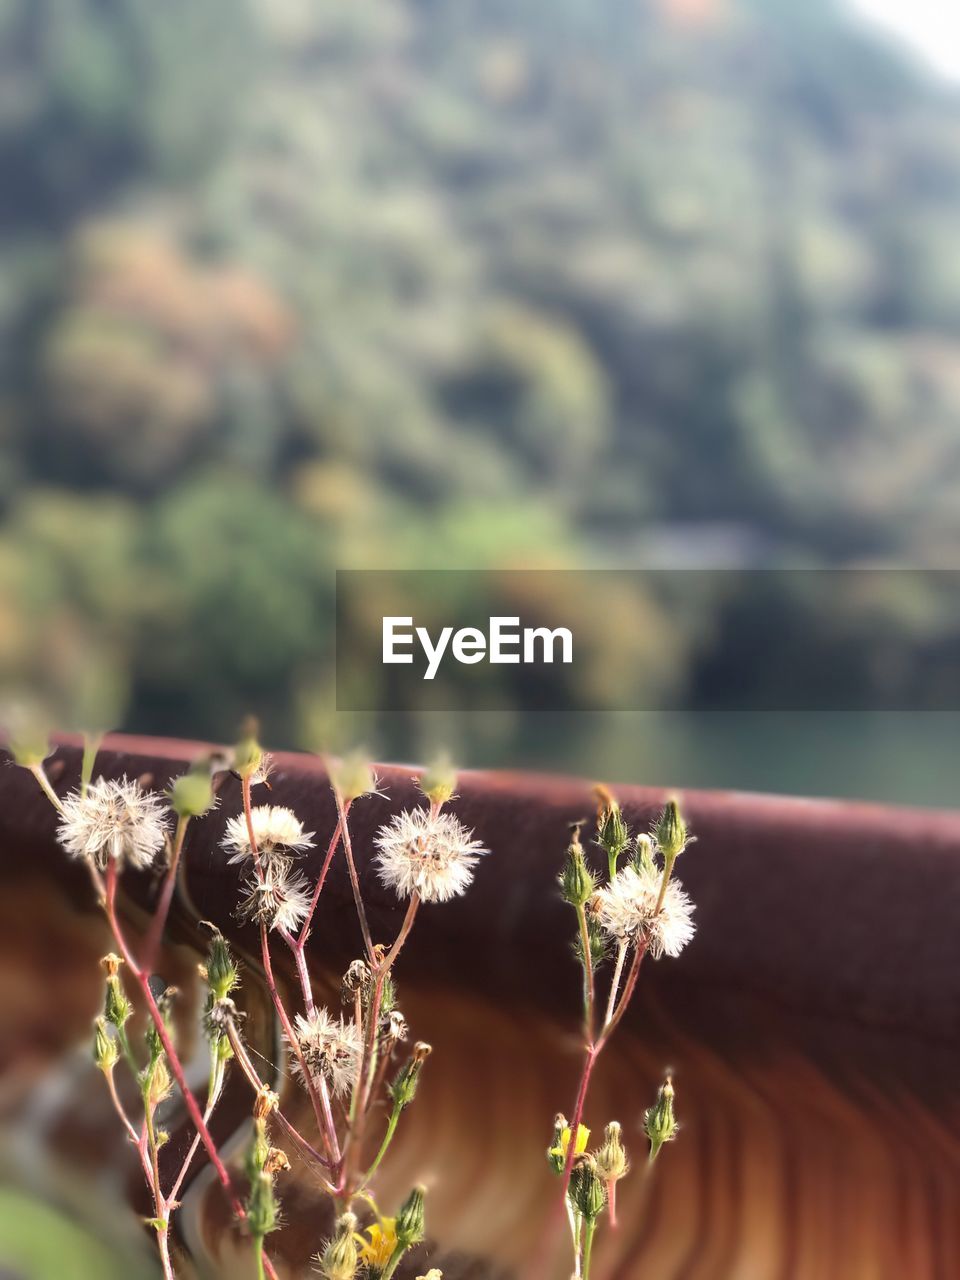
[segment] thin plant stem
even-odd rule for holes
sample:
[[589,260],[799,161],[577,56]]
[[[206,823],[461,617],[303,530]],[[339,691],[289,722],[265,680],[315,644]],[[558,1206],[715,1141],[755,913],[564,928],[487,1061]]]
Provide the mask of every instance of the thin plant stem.
[[577,913],[580,935],[582,968],[583,972],[584,1014],[585,1029],[588,1040],[592,1041],[594,1036],[595,1004],[595,983],[589,933],[584,905],[578,904]]
[[581,1275],[583,1280],[589,1280],[593,1240],[596,1228],[596,1218],[591,1218],[584,1221],[583,1236],[583,1242]]
[[[167,1057],[171,1072],[176,1082],[191,1120],[197,1130],[218,1179],[226,1192],[234,1214],[242,1222],[246,1220],[246,1213],[234,1189],[232,1180],[221,1158],[194,1096],[186,1080],[183,1068],[161,1013],[151,992],[148,976],[141,971],[117,920],[115,902],[117,871],[115,862],[111,861],[108,871],[104,897],[105,912],[115,940],[138,985]],[[269,1258],[265,1258],[264,1264],[271,1279],[276,1280],[276,1273]]]
[[84,734],[84,741],[80,780],[80,795],[85,796],[91,779],[97,755],[103,740],[103,733]]
[[342,836],[355,903],[364,943],[371,966],[376,967],[376,954],[362,898],[346,815],[345,802],[337,787],[333,787],[334,794]]
[[628,944],[624,940],[619,947],[613,975],[612,977],[604,1022],[604,1031],[608,1027],[612,1019],[622,976]]
[[309,935],[313,919],[321,892],[324,886],[325,880],[340,840],[342,831],[347,819],[351,801],[346,801],[343,806],[342,817],[338,817],[338,821],[333,835],[330,841],[308,912],[297,940],[300,947],[304,946]]
[[325,1082],[322,1077],[315,1079],[306,1062],[297,1036],[276,985],[270,953],[267,926],[261,922],[261,953],[269,991],[276,1011],[288,1041],[297,1058],[305,1085],[312,1103],[320,1132],[333,1164],[340,1163],[340,1149]]
[[388,1150],[396,1131],[400,1115],[400,1108],[395,1106],[390,1116],[382,1143],[374,1160],[364,1176],[357,1190],[354,1194],[358,1194],[371,1182]]
[[157,908],[151,923],[143,949],[143,968],[149,971],[153,969],[159,949],[175,891],[177,876],[189,820],[187,816],[180,816],[177,823],[170,858]]
[[158,1229],[157,1234],[158,1248],[160,1255],[165,1280],[176,1280],[169,1251],[169,1228],[162,1230]]
[[264,1267],[264,1244],[262,1235],[254,1238],[254,1252],[256,1267],[257,1280],[265,1280]]
[[[227,1025],[227,1036],[243,1072],[251,1086],[258,1094],[266,1088],[248,1055],[235,1025],[231,1021]],[[330,1161],[313,1147],[304,1137],[278,1108],[274,1113],[277,1119],[286,1132],[298,1143],[311,1158],[324,1167],[329,1168]],[[336,1195],[335,1189],[326,1179],[321,1176],[323,1188],[329,1195]]]
[[[339,1144],[325,1083],[321,1076],[318,1086],[304,1058],[299,1041],[279,993],[275,980],[270,952],[268,931],[265,923],[261,922],[261,955],[269,992],[276,1012],[288,1041],[299,1063],[305,1085],[313,1107],[318,1127],[332,1163],[337,1164],[340,1160]],[[259,879],[263,877],[261,861],[252,817],[251,784],[249,777],[242,779],[242,799],[251,851]]]
[[36,779],[41,788],[59,814],[63,812],[63,805],[59,797],[54,790],[50,782],[42,763],[30,765],[30,770]]

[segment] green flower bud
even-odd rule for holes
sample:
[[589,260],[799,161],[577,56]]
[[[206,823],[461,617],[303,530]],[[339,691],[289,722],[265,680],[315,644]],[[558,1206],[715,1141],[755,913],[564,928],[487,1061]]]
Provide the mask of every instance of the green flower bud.
[[423,1064],[433,1049],[424,1042],[418,1042],[414,1047],[412,1055],[389,1087],[389,1094],[396,1109],[401,1110],[411,1103],[415,1096]]
[[584,852],[579,840],[579,828],[576,828],[567,851],[567,859],[559,880],[562,895],[565,901],[576,907],[584,906],[593,895],[596,887],[594,879],[585,862]]
[[568,1194],[570,1201],[588,1222],[594,1222],[603,1210],[607,1202],[607,1191],[594,1158],[585,1154],[577,1160],[573,1167]]
[[597,1170],[606,1183],[617,1181],[626,1175],[629,1169],[627,1154],[622,1142],[622,1131],[619,1123],[612,1122],[606,1126],[603,1143],[596,1156]]
[[674,1090],[671,1078],[668,1074],[659,1089],[657,1099],[654,1105],[646,1110],[644,1116],[644,1128],[650,1143],[649,1161],[652,1163],[665,1143],[674,1139],[679,1127],[674,1114]]
[[370,762],[364,753],[358,751],[348,754],[341,759],[329,761],[329,774],[331,785],[345,803],[350,802],[376,790],[376,779]]
[[421,775],[418,781],[418,785],[422,793],[432,804],[441,805],[447,803],[454,794],[457,784],[457,774],[447,756],[443,754],[434,760]]
[[117,1063],[119,1056],[119,1050],[116,1040],[110,1033],[108,1029],[108,1024],[105,1018],[101,1017],[96,1020],[94,1044],[94,1060],[98,1068],[106,1074],[110,1073]]
[[274,1190],[274,1177],[267,1167],[270,1160],[271,1150],[266,1133],[266,1120],[262,1115],[255,1119],[253,1136],[246,1158],[246,1169],[249,1182],[249,1189],[245,1207],[247,1214],[249,1232],[256,1238],[261,1239],[278,1227],[278,1205]]
[[121,1030],[132,1014],[132,1006],[125,994],[119,976],[119,969],[122,962],[119,956],[111,953],[100,961],[107,973],[104,1011],[104,1015],[107,1021]]
[[238,985],[239,979],[238,971],[226,942],[219,930],[214,930],[209,949],[206,963],[202,971],[210,990],[214,1002],[226,999]]
[[242,725],[240,739],[234,747],[232,766],[234,771],[244,780],[252,778],[260,768],[263,760],[263,750],[258,741],[259,725],[255,718],[249,717]]
[[674,860],[684,849],[690,840],[687,828],[680,812],[676,798],[671,798],[666,803],[653,828],[652,835],[665,859]]
[[425,1210],[424,1199],[425,1189],[419,1185],[410,1194],[401,1207],[396,1220],[396,1232],[398,1245],[407,1250],[424,1239],[425,1231]]
[[327,1280],[354,1280],[359,1263],[359,1253],[356,1237],[357,1218],[352,1213],[346,1213],[338,1220],[334,1237],[329,1241],[319,1258],[321,1275]]
[[178,817],[188,819],[201,816],[213,808],[215,802],[212,783],[212,777],[208,763],[205,760],[185,774],[174,780],[168,793],[171,807]]
[[168,1097],[172,1089],[172,1081],[166,1063],[165,1057],[161,1054],[148,1065],[141,1074],[140,1082],[145,1105],[151,1113],[162,1101]]
[[633,859],[638,869],[642,872],[652,873],[657,869],[654,857],[654,846],[652,838],[643,832],[636,837]]
[[630,834],[621,809],[616,800],[603,789],[598,789],[602,804],[597,823],[597,841],[607,853],[609,858],[615,863],[627,847],[630,839]]

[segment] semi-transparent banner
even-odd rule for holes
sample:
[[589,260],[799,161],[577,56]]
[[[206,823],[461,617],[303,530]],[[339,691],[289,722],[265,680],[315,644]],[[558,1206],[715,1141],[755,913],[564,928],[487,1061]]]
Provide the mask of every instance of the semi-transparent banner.
[[960,573],[951,570],[859,569],[387,571],[340,571],[337,575],[337,706],[344,710],[707,710],[955,710],[960,708]]

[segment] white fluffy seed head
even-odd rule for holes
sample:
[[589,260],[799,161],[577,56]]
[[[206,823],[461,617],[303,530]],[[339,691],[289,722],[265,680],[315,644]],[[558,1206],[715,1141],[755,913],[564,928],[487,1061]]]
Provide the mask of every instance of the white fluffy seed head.
[[[263,862],[267,863],[276,856],[286,857],[303,852],[313,847],[313,832],[304,833],[302,824],[291,809],[281,806],[263,805],[252,808],[251,818],[257,848]],[[228,820],[222,846],[231,856],[229,860],[233,864],[252,858],[250,836],[245,815],[240,814]]]
[[375,841],[378,851],[375,858],[381,881],[402,899],[410,898],[415,891],[424,902],[443,902],[463,893],[471,883],[477,861],[487,851],[452,814],[435,813],[423,808],[401,813],[379,831]]
[[237,907],[237,915],[242,919],[287,933],[293,932],[306,919],[312,899],[312,888],[305,876],[294,870],[289,859],[274,857],[265,868],[262,877],[254,874],[244,880],[244,892]]
[[101,778],[89,785],[85,794],[74,792],[64,798],[58,829],[59,842],[69,856],[91,862],[102,871],[112,859],[121,868],[126,865],[142,868],[150,866],[164,847],[168,830],[165,800],[157,793],[145,792],[138,783],[125,777],[118,781]]
[[693,903],[677,881],[670,879],[659,912],[657,908],[663,873],[655,867],[650,868],[630,865],[622,869],[610,884],[599,891],[594,900],[596,917],[602,929],[618,941],[644,942],[654,959],[664,955],[677,956],[694,935]]
[[[360,1030],[354,1020],[334,1019],[321,1007],[308,1016],[297,1015],[295,1029],[300,1050],[307,1069],[314,1078],[324,1078],[333,1096],[344,1095],[353,1087],[359,1067],[362,1050],[362,1038]],[[297,1069],[303,1071],[297,1058]]]

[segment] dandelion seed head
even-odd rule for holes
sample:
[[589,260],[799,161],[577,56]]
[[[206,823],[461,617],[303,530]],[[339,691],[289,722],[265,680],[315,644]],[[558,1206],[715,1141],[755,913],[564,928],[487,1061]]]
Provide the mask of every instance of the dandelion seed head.
[[60,844],[70,857],[88,861],[104,871],[111,860],[120,866],[149,867],[164,847],[168,831],[165,801],[159,793],[145,792],[138,783],[125,777],[118,781],[101,778],[89,785],[85,794],[74,792],[65,797],[57,833]]
[[663,873],[655,867],[631,866],[622,869],[609,885],[599,890],[594,900],[594,911],[601,928],[609,935],[620,941],[643,941],[654,959],[664,955],[677,956],[694,935],[693,904],[679,882],[672,879],[668,883],[662,906],[657,910]]
[[[353,1087],[359,1067],[362,1050],[362,1035],[355,1021],[333,1018],[321,1007],[308,1016],[297,1015],[295,1028],[297,1040],[306,1067],[314,1078],[324,1078],[333,1096],[343,1096]],[[303,1071],[297,1059],[296,1069]]]
[[[302,824],[291,809],[282,806],[263,805],[252,808],[251,820],[258,851],[263,862],[268,863],[276,856],[286,857],[303,852],[313,847],[313,832],[304,832]],[[231,855],[229,861],[236,864],[252,857],[250,835],[245,815],[240,814],[228,820],[223,841],[223,848]]]
[[237,908],[237,917],[258,924],[266,924],[268,928],[291,933],[307,918],[312,900],[312,887],[304,875],[294,870],[289,859],[274,857],[264,871],[263,876],[250,875],[243,884],[244,891]]
[[379,831],[375,841],[378,850],[375,859],[383,885],[394,889],[400,899],[409,898],[416,892],[424,902],[442,902],[464,893],[472,881],[476,863],[487,850],[454,816],[421,808],[401,813]]

